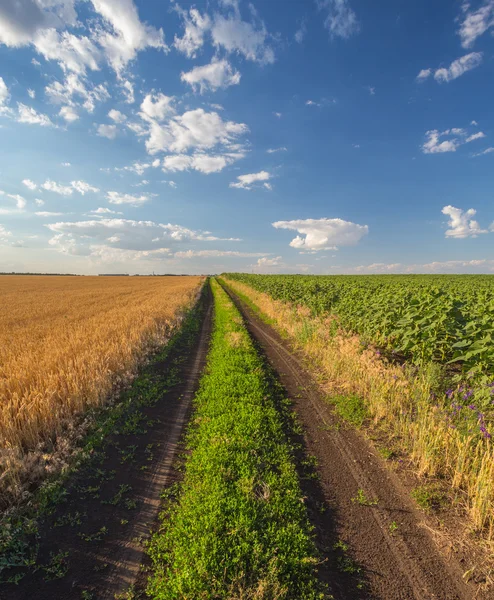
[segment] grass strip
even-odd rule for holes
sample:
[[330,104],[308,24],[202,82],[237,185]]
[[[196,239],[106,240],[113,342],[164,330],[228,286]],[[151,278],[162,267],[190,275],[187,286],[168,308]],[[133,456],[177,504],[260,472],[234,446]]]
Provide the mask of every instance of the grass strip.
[[195,399],[195,413],[187,435],[188,456],[178,502],[170,506],[162,515],[161,529],[153,536],[149,549],[154,571],[148,583],[147,595],[159,600],[184,599],[314,599],[327,597],[317,578],[317,554],[298,479],[293,452],[283,428],[283,420],[270,389],[270,377],[245,328],[241,316],[219,284],[212,280],[215,305],[215,321],[207,368]]

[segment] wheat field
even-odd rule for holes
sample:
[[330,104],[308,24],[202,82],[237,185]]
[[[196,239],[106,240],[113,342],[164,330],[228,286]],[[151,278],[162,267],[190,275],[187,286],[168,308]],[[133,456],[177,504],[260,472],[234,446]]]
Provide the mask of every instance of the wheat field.
[[0,499],[5,500],[22,492],[23,482],[31,476],[28,470],[40,469],[40,458],[53,450],[59,436],[77,415],[104,402],[115,388],[131,379],[143,357],[154,347],[164,343],[186,307],[195,300],[203,277],[108,277],[1,276],[0,281]]

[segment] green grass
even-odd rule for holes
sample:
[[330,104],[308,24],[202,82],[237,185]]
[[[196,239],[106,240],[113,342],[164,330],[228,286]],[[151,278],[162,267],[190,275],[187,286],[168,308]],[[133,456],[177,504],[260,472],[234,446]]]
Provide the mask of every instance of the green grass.
[[338,396],[334,396],[330,398],[330,402],[334,405],[339,416],[349,423],[357,427],[361,427],[368,416],[368,412],[363,399],[355,395],[340,395]]
[[249,337],[238,312],[217,282],[212,281],[215,300],[215,321],[207,368],[195,399],[195,412],[187,437],[188,456],[186,460],[184,479],[179,489],[178,502],[171,504],[162,516],[162,526],[152,539],[149,550],[154,572],[149,581],[147,594],[156,600],[189,599],[313,599],[326,597],[317,578],[317,555],[295,467],[295,460],[283,427],[284,419],[273,396],[270,376]]
[[434,484],[420,486],[414,489],[411,493],[412,498],[415,500],[421,509],[428,512],[434,510],[440,510],[446,503],[446,499],[444,493]]

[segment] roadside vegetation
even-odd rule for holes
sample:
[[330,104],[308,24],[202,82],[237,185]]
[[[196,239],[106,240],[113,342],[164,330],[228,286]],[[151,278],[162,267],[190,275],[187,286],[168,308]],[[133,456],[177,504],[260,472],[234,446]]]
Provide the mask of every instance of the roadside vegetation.
[[4,510],[22,501],[46,478],[65,469],[74,444],[86,425],[83,417],[86,411],[102,405],[132,380],[139,366],[150,352],[166,343],[180,322],[184,312],[195,302],[203,277],[29,277],[4,276],[0,280],[0,508]]
[[[494,541],[494,403],[493,363],[494,359],[493,284],[489,277],[429,276],[352,277],[268,276],[240,274],[227,274],[222,277],[227,285],[304,350],[314,370],[322,375],[340,413],[358,426],[367,417],[393,437],[416,465],[421,475],[442,481],[450,487],[454,500],[465,509],[471,520],[471,529],[488,541]],[[354,401],[345,406],[344,397],[364,399],[364,406]]]
[[161,525],[148,548],[154,569],[146,592],[153,598],[159,600],[190,598],[307,600],[327,597],[317,579],[318,558],[298,479],[293,451],[284,428],[287,405],[280,406],[273,391],[271,376],[249,336],[238,311],[217,282],[212,280],[215,305],[214,328],[207,367],[194,402],[195,409],[186,439],[187,454],[183,482],[165,502]]

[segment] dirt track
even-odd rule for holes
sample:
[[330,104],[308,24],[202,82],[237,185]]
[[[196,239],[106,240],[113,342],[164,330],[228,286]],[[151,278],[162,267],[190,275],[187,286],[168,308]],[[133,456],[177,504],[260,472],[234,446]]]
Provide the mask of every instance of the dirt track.
[[[263,322],[233,294],[229,293],[246,320],[250,332],[279,376],[282,384],[293,402],[304,430],[306,450],[318,459],[319,489],[316,494],[321,495],[328,510],[321,515],[320,501],[307,501],[316,530],[319,546],[326,561],[322,576],[328,581],[336,600],[372,599],[387,600],[467,600],[475,597],[475,589],[463,582],[461,569],[454,559],[447,562],[439,552],[423,524],[423,517],[413,504],[396,475],[374,451],[364,438],[350,428],[343,428],[312,378],[304,368],[302,358],[269,326]],[[375,506],[366,506],[354,501],[359,489],[363,490],[368,498],[379,499]],[[335,556],[334,545],[339,540],[348,545],[348,557]],[[353,572],[353,583],[341,574],[349,564]],[[394,532],[390,526],[393,522],[398,526]],[[359,566],[363,571],[355,573]],[[352,563],[345,562],[350,556]]]
[[[100,464],[96,465],[103,473],[114,473],[113,479],[102,482],[94,477],[94,466],[90,472],[79,474],[76,481],[71,483],[68,499],[48,518],[41,531],[40,558],[49,561],[50,553],[68,552],[68,557],[61,562],[69,568],[65,577],[47,582],[44,570],[26,576],[17,586],[4,585],[0,591],[1,600],[80,600],[84,591],[91,600],[113,599],[131,589],[137,580],[143,560],[143,543],[157,518],[162,490],[176,481],[179,475],[174,467],[179,449],[179,441],[190,411],[191,404],[206,358],[212,322],[212,299],[209,289],[206,295],[201,331],[194,343],[186,342],[173,349],[170,357],[162,363],[153,364],[152,368],[165,375],[173,371],[175,384],[165,391],[161,400],[143,411],[146,423],[146,433],[112,436],[114,443],[110,443]],[[132,489],[124,495],[135,502],[135,508],[128,509],[121,503],[113,504],[115,495],[123,486],[128,486]],[[69,524],[54,526],[61,516],[82,514],[80,527]],[[82,496],[79,492],[81,485],[101,486],[97,493]],[[93,535],[103,527],[107,527],[107,533],[95,540],[82,539],[81,535]],[[133,459],[122,463],[122,450],[135,447]]]

